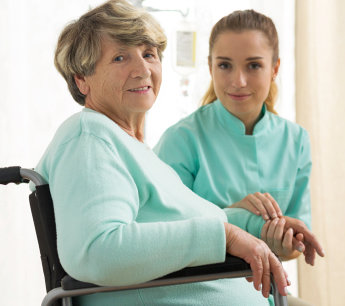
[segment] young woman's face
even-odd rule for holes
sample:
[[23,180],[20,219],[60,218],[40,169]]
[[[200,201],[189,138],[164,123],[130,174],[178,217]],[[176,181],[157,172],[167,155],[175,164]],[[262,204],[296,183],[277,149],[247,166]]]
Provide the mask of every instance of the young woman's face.
[[217,97],[228,111],[243,121],[254,120],[259,116],[264,102],[268,95],[271,82],[278,72],[279,66],[279,61],[273,66],[272,59],[273,51],[268,42],[267,38],[262,32],[254,30],[249,30],[240,32],[228,31],[220,34],[216,40],[212,52],[209,66],[215,91]]

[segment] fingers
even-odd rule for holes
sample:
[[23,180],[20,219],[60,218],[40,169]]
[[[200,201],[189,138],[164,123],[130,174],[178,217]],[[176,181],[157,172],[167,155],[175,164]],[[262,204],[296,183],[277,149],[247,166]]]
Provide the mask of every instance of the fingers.
[[295,237],[298,241],[302,241],[303,242],[304,237],[302,233],[297,233]]
[[234,203],[227,207],[236,208],[243,208],[257,215],[261,215],[265,221],[266,220],[272,219],[283,216],[281,210],[278,204],[272,196],[268,193],[264,193],[256,192],[257,193],[250,194],[245,197],[241,201]]
[[278,217],[282,217],[283,215],[281,210],[278,204],[272,196],[268,193],[264,193],[264,194],[271,202],[278,216]]
[[270,247],[271,245],[274,250],[276,249],[278,244],[275,240],[275,233],[277,229],[277,225],[279,220],[280,219],[276,218],[270,222],[270,224],[269,228],[267,232],[267,238],[268,244]]
[[245,197],[245,198],[238,202],[231,204],[233,205],[227,206],[230,208],[242,208],[247,210],[256,215],[260,215],[260,211],[248,200],[248,196]]
[[288,295],[287,294],[287,286],[289,282],[288,279],[287,274],[282,267],[282,266],[276,257],[272,254],[273,255],[269,257],[270,265],[271,269],[270,269],[273,276],[275,282],[278,288],[279,293],[284,296]]
[[305,258],[306,263],[311,265],[314,266],[316,255],[316,249],[311,246],[307,244],[304,252]]
[[262,295],[266,298],[268,298],[270,290],[271,279],[270,269],[270,265],[268,256],[267,256],[263,258],[264,262],[263,268],[262,283]]
[[268,220],[264,225],[261,232],[261,239],[267,243],[269,247],[275,251],[277,251],[282,248],[282,244],[284,233],[284,231],[285,219],[276,218],[272,220]]
[[[307,227],[302,221],[289,217],[285,216],[283,217],[286,221],[286,227],[290,227],[293,228],[294,232],[303,234],[304,245],[305,244],[311,245],[309,246],[313,248],[314,248],[318,255],[324,258],[325,254],[321,245],[317,240],[315,236]],[[312,252],[308,252],[309,255]]]
[[282,214],[278,204],[277,203],[271,195],[267,193],[263,194],[259,192],[255,193],[247,196],[248,200],[257,210],[263,218],[264,220],[268,220],[271,218],[273,219],[279,216],[282,216]]
[[[274,240],[273,238],[274,244],[274,248],[278,250],[280,252],[279,253],[283,254],[285,253],[284,242],[284,237],[285,239],[284,233],[285,219],[280,218],[276,218],[276,219],[272,221],[276,222],[276,227],[274,233]],[[287,239],[285,242],[286,247],[286,251],[292,250],[289,247],[289,242]]]
[[271,220],[268,220],[264,225],[261,231],[261,239],[267,243],[268,245],[267,237],[267,233],[271,223]]
[[269,296],[270,286],[270,278],[272,272],[277,281],[277,285],[280,290],[280,292],[284,294],[284,289],[287,284],[286,275],[275,255],[271,252],[267,245],[263,241],[258,239],[234,225],[226,223],[224,223],[226,239],[226,249],[228,253],[243,259],[250,264],[253,274],[248,280],[253,282],[255,289],[262,291],[263,296],[267,298]]
[[254,287],[256,290],[261,291],[262,287],[262,284],[263,266],[262,262],[261,257],[256,257],[254,261],[250,262],[251,269],[253,273],[252,279]]
[[[297,251],[302,253],[303,252],[305,251],[305,246],[303,242],[301,242],[303,241],[296,238],[298,237],[293,237],[292,239],[293,249],[297,250]],[[289,231],[292,231],[293,234],[293,231],[290,227]]]
[[249,282],[253,282],[253,277],[246,277],[246,280]]
[[293,231],[291,228],[287,230],[284,236],[282,243],[282,247],[287,250],[291,250],[295,249],[293,245]]

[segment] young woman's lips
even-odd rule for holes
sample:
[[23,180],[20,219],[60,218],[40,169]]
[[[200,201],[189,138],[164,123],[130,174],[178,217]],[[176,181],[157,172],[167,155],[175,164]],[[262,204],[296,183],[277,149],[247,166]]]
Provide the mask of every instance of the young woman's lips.
[[228,94],[232,99],[237,101],[241,101],[245,100],[251,96],[250,94]]

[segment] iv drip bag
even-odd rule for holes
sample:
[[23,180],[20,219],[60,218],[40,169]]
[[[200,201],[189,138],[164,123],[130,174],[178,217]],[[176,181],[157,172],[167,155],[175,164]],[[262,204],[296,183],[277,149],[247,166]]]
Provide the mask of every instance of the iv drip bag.
[[188,75],[194,72],[196,67],[196,32],[195,28],[192,23],[187,23],[187,21],[183,21],[178,27],[175,34],[175,58],[173,62],[175,67],[174,67],[177,72],[183,75]]

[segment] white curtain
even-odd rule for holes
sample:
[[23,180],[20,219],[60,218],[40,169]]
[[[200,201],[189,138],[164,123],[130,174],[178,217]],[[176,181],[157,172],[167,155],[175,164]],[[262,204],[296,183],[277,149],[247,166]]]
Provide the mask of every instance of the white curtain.
[[343,92],[345,81],[345,42],[344,38],[345,26],[345,2],[341,0],[302,0],[296,2],[296,117],[298,122],[310,131],[313,160],[313,168],[311,189],[312,195],[313,231],[320,239],[325,249],[326,255],[325,259],[318,259],[315,267],[309,267],[300,261],[299,275],[300,287],[300,296],[318,306],[338,306],[344,305],[345,297],[344,283],[345,279],[345,254],[344,239],[345,235],[344,222],[345,208],[344,204],[345,194],[345,146],[344,137],[345,123],[344,119],[345,111],[345,105]]
[[[103,0],[15,0],[0,0],[0,96],[0,167],[19,165],[26,167],[34,167],[51,139],[60,123],[71,114],[80,110],[69,94],[65,82],[55,69],[53,62],[54,50],[59,33],[69,21],[78,17],[89,8],[101,4]],[[207,63],[208,37],[212,26],[220,17],[237,9],[253,8],[272,17],[278,28],[282,61],[280,76],[278,80],[280,90],[279,109],[282,116],[294,121],[294,1],[258,0],[253,1],[189,0],[163,1],[159,0],[147,0],[143,4],[161,9],[181,9],[184,13],[189,9],[188,20],[197,31],[197,67],[193,74],[189,76],[189,95],[186,97],[181,94],[181,75],[173,67],[173,35],[176,30],[176,26],[182,22],[182,16],[178,13],[159,12],[153,14],[161,23],[167,34],[169,40],[163,63],[163,82],[161,92],[156,104],[148,116],[146,131],[148,144],[153,146],[167,126],[172,124],[195,109],[209,82]],[[0,264],[0,305],[18,305],[35,306],[39,305],[45,290],[38,249],[28,202],[28,187],[10,185],[5,187],[0,186]]]

